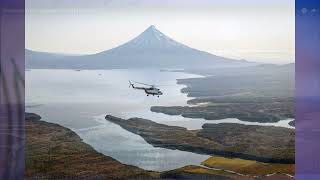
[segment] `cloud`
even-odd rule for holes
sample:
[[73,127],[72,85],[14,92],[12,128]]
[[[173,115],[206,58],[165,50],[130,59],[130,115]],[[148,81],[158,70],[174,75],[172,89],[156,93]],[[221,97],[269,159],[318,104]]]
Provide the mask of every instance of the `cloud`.
[[306,8],[302,8],[301,11],[304,15],[305,14],[308,12],[308,9]]
[[316,13],[317,11],[317,9],[312,9],[311,11],[312,13]]

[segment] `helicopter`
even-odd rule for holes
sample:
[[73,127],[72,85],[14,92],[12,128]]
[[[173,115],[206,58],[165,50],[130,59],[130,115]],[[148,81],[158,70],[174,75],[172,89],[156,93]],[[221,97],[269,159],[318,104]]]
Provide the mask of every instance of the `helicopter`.
[[[133,84],[130,80],[129,83],[129,88],[132,87],[133,89],[144,90],[144,91],[147,95],[148,96],[150,95],[155,96],[155,94],[158,98],[160,95],[164,95],[163,94],[159,88],[156,88],[156,85],[152,85],[144,83],[141,83],[133,81],[134,82]],[[147,86],[148,87],[139,87],[134,85],[134,83],[135,83]]]

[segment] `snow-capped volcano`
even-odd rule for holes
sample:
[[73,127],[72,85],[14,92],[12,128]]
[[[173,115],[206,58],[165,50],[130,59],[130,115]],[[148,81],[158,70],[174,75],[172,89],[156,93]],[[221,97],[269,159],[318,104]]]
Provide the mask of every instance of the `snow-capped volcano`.
[[125,51],[131,50],[129,51],[140,51],[138,52],[145,51],[160,51],[162,52],[166,50],[166,51],[170,51],[185,50],[190,48],[172,39],[164,34],[158,30],[156,28],[154,25],[152,25],[144,31],[139,35],[133,39],[124,44],[105,52],[122,53],[123,49]]
[[190,68],[204,68],[222,66],[245,66],[250,63],[225,58],[195,49],[189,47],[172,39],[161,32],[153,25],[151,25],[138,36],[124,44],[109,50],[95,54],[83,56],[59,56],[55,55],[50,57],[50,55],[44,56],[41,52],[41,56],[36,52],[26,50],[27,68],[66,68],[89,69],[99,69],[122,68],[177,68],[181,69]]
[[124,45],[125,47],[129,47],[144,48],[148,49],[163,48],[187,48],[186,46],[175,41],[156,29],[154,25],[152,25],[148,28],[138,36]]

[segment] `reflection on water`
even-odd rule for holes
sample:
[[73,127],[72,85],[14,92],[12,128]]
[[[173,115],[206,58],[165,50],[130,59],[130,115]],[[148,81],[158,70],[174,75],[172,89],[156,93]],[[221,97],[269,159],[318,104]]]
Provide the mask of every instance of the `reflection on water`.
[[[125,130],[120,127],[105,120],[104,115],[109,114],[123,118],[140,117],[149,119],[162,124],[181,126],[190,129],[199,129],[205,123],[235,122],[245,124],[258,124],[240,121],[236,119],[227,119],[216,121],[206,121],[202,119],[196,119],[184,118],[181,116],[170,116],[159,113],[154,113],[150,111],[150,106],[173,106],[177,105],[184,106],[189,98],[180,92],[184,85],[176,85],[176,79],[198,77],[200,76],[178,72],[169,72],[150,69],[143,70],[83,70],[79,71],[69,70],[31,70],[26,72],[26,107],[27,111],[37,113],[42,116],[43,120],[56,123],[74,130],[84,141],[92,146],[98,151],[114,158],[124,163],[138,166],[145,169],[152,170],[167,170],[189,165],[198,165],[209,156],[174,150],[153,147],[147,143],[139,136],[131,133]],[[133,80],[147,83],[165,85],[160,88],[164,94],[162,97],[147,97],[143,91],[134,90],[129,88],[128,80]],[[288,126],[288,121],[281,121],[278,123],[272,123],[267,125]]]

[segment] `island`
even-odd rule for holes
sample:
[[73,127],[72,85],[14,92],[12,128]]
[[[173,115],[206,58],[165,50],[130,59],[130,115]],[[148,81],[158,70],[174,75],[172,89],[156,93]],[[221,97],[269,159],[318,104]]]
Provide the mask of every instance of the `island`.
[[138,118],[132,118],[127,120],[108,115],[104,118],[109,121],[119,125],[123,128],[133,133],[141,136],[145,141],[154,146],[171,149],[175,149],[209,155],[220,155],[226,157],[237,157],[243,159],[252,160],[269,163],[274,163],[295,164],[295,131],[291,129],[279,127],[267,126],[263,126],[245,125],[229,123],[215,124],[204,124],[201,130],[188,130],[182,127],[163,125],[165,124],[159,124],[150,120]]
[[162,113],[169,115],[180,115],[187,118],[200,118],[208,120],[219,120],[229,118],[236,118],[243,121],[264,123],[268,123],[277,122],[281,120],[294,118],[293,98],[267,98],[239,97],[218,97],[214,98],[202,98],[194,99],[189,101],[190,104],[195,104],[195,106],[170,106],[166,107],[160,106],[151,106],[151,112]]

